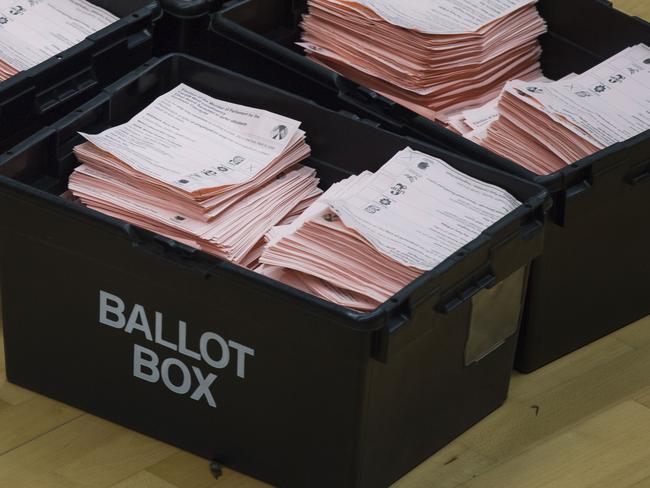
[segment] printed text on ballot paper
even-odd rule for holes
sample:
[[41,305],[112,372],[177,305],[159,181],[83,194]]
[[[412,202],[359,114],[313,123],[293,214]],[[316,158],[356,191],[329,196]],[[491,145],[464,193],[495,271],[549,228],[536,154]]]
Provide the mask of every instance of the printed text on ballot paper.
[[[134,338],[133,361],[133,376],[148,383],[159,383],[175,394],[188,396],[195,401],[205,401],[209,406],[216,408],[213,392],[219,376],[213,370],[223,371],[231,365],[238,378],[245,379],[247,360],[255,355],[255,350],[233,340],[229,340],[212,331],[202,333],[198,345],[187,345],[187,324],[183,321],[178,321],[176,343],[169,340],[173,335],[170,325],[165,323],[163,313],[156,311],[148,311],[141,305],[135,304],[131,307],[119,296],[103,291],[99,291],[99,324],[131,334]],[[140,342],[145,340],[164,347],[172,351],[170,357],[163,357]],[[186,360],[182,356],[204,363],[209,370],[186,364]]]

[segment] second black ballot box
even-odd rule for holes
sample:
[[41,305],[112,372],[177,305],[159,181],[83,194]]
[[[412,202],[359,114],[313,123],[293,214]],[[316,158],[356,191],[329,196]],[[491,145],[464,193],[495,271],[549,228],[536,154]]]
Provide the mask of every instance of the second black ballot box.
[[[307,9],[307,0],[234,0],[225,4],[223,10],[211,16],[211,27],[185,44],[187,50],[203,58],[221,63],[235,70],[307,97],[324,106],[346,110],[377,121],[384,129],[437,143],[454,151],[544,186],[552,195],[554,201],[544,254],[533,265],[516,365],[522,372],[530,372],[649,314],[650,294],[647,284],[650,279],[650,133],[646,132],[634,138],[610,147],[548,176],[539,176],[491,152],[306,58],[296,42],[300,40],[300,22]],[[553,79],[587,70],[626,48],[641,43],[650,44],[650,23],[613,9],[609,2],[600,0],[539,0],[538,7],[548,26],[548,33],[541,38],[543,51],[541,62],[545,75]]]

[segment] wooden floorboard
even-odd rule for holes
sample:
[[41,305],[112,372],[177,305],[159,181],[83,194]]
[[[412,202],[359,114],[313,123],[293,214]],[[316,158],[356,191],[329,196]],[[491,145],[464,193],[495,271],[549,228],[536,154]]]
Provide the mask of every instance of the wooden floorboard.
[[[531,375],[514,374],[509,401],[503,407],[396,483],[395,488],[650,488],[650,318],[646,318]],[[218,481],[212,477],[207,461],[7,383],[5,378],[3,349],[0,335],[0,488],[257,488],[268,486],[227,469]],[[650,0],[616,0],[616,6],[632,14],[650,19]]]

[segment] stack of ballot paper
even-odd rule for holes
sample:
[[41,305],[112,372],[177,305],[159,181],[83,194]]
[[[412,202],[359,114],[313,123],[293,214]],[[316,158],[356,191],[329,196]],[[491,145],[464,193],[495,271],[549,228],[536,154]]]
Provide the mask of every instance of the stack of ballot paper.
[[[465,109],[449,117],[448,122],[448,128],[470,139],[477,135],[482,134],[482,130],[487,128],[493,122],[499,118],[498,104],[502,92],[499,92],[495,97],[483,105],[475,108]],[[548,83],[553,81],[543,76],[539,76],[526,80],[535,83]]]
[[518,207],[520,203],[506,191],[462,173],[441,160],[408,148],[399,153],[375,173],[365,172],[335,184],[292,223],[275,227],[267,234],[268,243],[259,259],[260,265],[255,271],[337,304],[362,311],[373,310],[426,271],[432,269],[476,238],[490,226]]
[[128,122],[97,135],[83,134],[87,142],[75,148],[75,154],[82,163],[71,175],[69,185],[72,194],[88,207],[174,239],[192,247],[245,266],[255,264],[266,233],[277,224],[291,222],[322,193],[313,169],[296,164],[309,156],[310,150],[299,122],[276,114],[215,99],[182,84],[158,99]]
[[309,11],[302,23],[304,33],[301,45],[312,59],[349,78],[380,93],[426,117],[446,123],[449,117],[461,110],[482,105],[496,96],[507,81],[517,78],[526,79],[541,76],[539,60],[542,51],[537,37],[546,32],[546,24],[537,11],[534,0],[402,0],[309,0]]
[[31,68],[53,56],[81,42],[88,36],[116,21],[117,17],[85,0],[0,0],[0,81],[6,80],[19,72]]
[[[571,75],[559,81],[541,80],[534,82],[516,80],[508,83],[500,97],[474,113],[468,112],[457,119],[455,127],[466,137],[540,175],[549,174],[607,147],[634,137],[650,128],[650,48],[645,45],[638,45],[627,49],[581,75]],[[463,124],[472,126],[470,131],[464,130]]]

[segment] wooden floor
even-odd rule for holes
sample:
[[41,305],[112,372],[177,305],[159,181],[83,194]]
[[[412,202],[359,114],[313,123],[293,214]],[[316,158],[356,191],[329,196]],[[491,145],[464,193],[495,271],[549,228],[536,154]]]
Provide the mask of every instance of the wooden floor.
[[614,5],[621,10],[625,11],[629,14],[644,18],[650,21],[650,2],[647,0],[613,0]]
[[[650,488],[650,316],[530,376],[514,374],[510,398],[505,406],[393,486],[401,488]],[[5,379],[2,341],[0,336],[0,488],[252,488],[266,485],[228,470],[218,482],[212,478],[206,461],[76,410],[8,384]],[[615,5],[633,14],[650,18],[650,0],[618,0]]]

